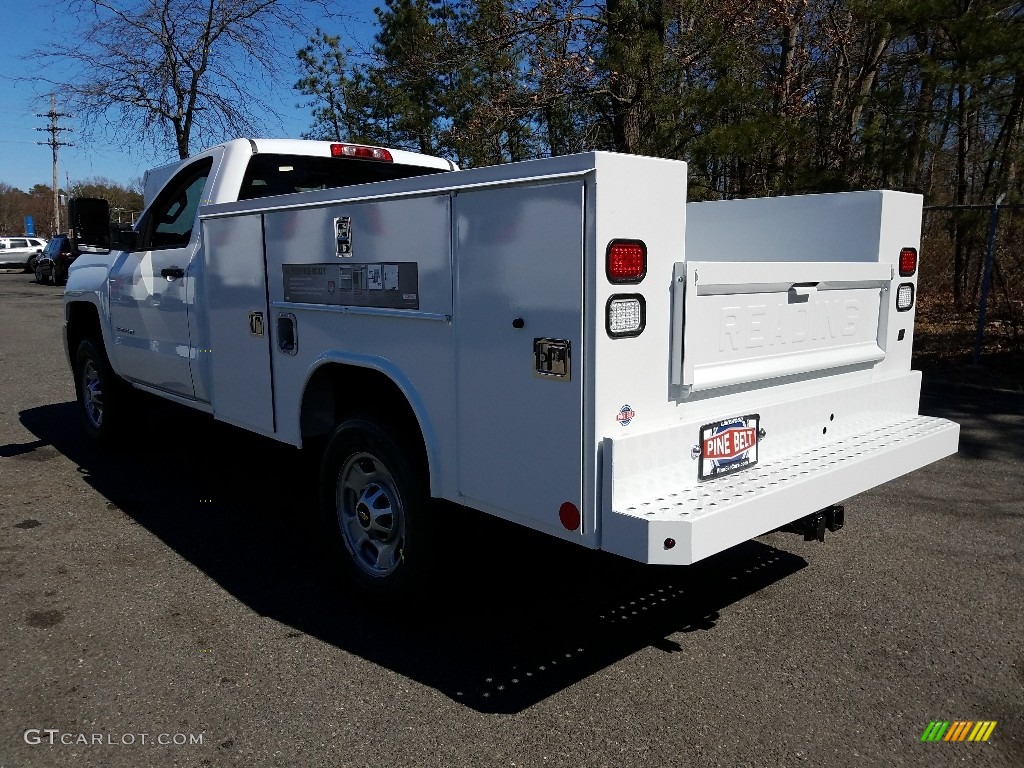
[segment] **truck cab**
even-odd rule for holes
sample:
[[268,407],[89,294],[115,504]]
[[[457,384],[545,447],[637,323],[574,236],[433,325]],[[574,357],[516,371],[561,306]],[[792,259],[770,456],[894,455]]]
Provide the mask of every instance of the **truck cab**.
[[90,294],[109,308],[109,325],[101,328],[110,363],[122,378],[163,395],[209,404],[210,383],[200,350],[208,348],[201,305],[195,299],[203,284],[203,244],[198,225],[199,206],[292,194],[457,170],[448,160],[403,151],[328,142],[238,139],[211,148],[185,161],[160,168],[147,175],[146,191],[153,198],[131,232],[121,233],[120,250],[116,242],[110,256],[87,259],[69,278],[67,294],[85,299]]

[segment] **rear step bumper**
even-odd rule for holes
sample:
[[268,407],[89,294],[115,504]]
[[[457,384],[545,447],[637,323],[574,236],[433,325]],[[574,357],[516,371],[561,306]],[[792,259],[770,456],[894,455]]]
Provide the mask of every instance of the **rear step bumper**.
[[[658,472],[643,483],[644,492],[612,500],[616,479],[613,441],[603,446],[606,507],[602,511],[601,549],[643,562],[662,564],[690,564],[772,530],[957,452],[960,425],[941,418],[880,414],[843,439],[807,451],[760,463],[751,469],[696,485],[679,479],[692,477],[695,469],[681,460],[677,472]],[[637,477],[626,479],[635,489]]]

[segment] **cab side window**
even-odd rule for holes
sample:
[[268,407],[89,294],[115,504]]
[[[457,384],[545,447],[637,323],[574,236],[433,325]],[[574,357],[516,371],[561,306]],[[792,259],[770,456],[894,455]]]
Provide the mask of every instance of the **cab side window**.
[[197,211],[202,199],[202,194],[212,167],[212,158],[206,158],[184,168],[165,188],[148,213],[147,220],[141,229],[141,247],[146,250],[156,250],[185,247],[190,241]]

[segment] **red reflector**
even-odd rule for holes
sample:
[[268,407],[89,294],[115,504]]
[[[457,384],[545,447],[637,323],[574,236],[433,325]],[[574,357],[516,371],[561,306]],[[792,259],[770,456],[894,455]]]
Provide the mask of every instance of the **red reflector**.
[[606,272],[609,282],[617,284],[640,282],[646,274],[647,249],[645,244],[638,240],[613,240],[608,246],[606,256]]
[[912,276],[916,270],[918,253],[916,248],[909,247],[901,249],[899,260],[899,275],[903,277]]
[[349,157],[353,158],[375,160],[387,162],[394,162],[391,153],[386,149],[366,146],[346,144],[331,144],[330,148],[332,157]]
[[581,519],[581,515],[579,509],[572,502],[565,502],[560,506],[559,513],[559,518],[562,525],[568,530],[576,530],[580,527]]
[[671,538],[666,538],[663,543],[664,549],[668,550],[674,548],[676,544],[675,540]]

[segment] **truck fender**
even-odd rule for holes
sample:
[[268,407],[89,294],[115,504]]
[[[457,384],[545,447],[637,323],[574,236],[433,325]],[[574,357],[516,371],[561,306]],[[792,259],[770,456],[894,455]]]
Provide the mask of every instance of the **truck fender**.
[[[328,422],[322,408],[323,398],[330,397],[333,404],[335,375],[344,368],[365,370],[371,377],[383,377],[395,388],[396,394],[402,397],[416,423],[425,452],[432,494],[438,490],[442,475],[442,462],[438,433],[429,415],[428,409],[418,390],[409,378],[389,360],[376,356],[342,352],[338,350],[328,350],[312,361],[307,371],[302,390],[299,419],[302,440],[331,431],[336,426],[334,417]],[[330,392],[325,391],[325,384],[330,384]]]
[[[110,323],[108,283],[112,265],[119,253],[112,252],[107,254],[82,254],[71,264],[64,293],[65,311],[65,345],[72,345],[67,350],[72,363],[78,341],[88,335],[97,336],[104,346],[117,373],[116,364],[111,355],[114,344]],[[91,313],[83,304],[91,305],[95,314],[95,319],[87,319]],[[88,328],[74,327],[80,324],[88,324]]]

